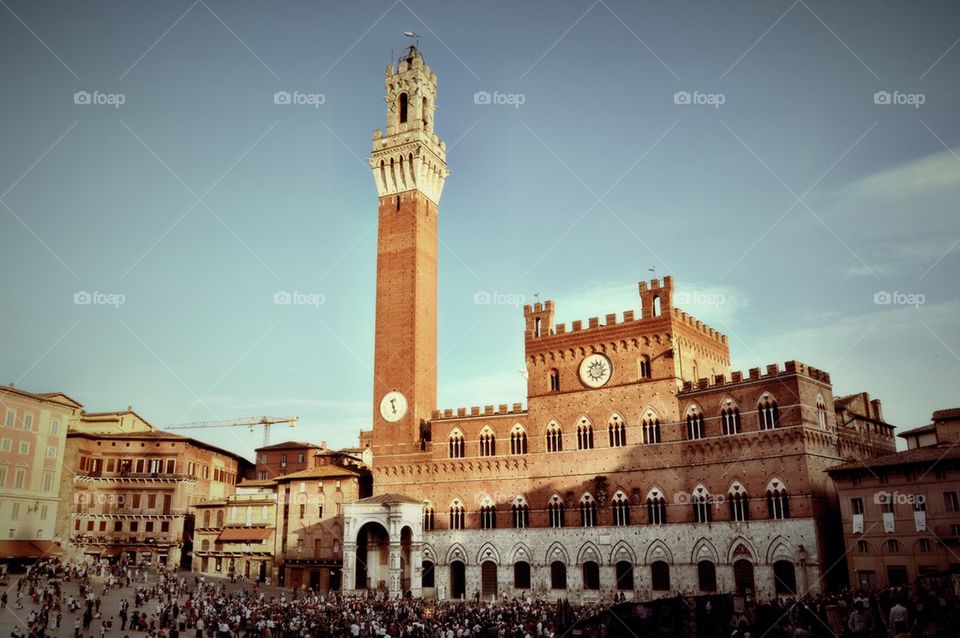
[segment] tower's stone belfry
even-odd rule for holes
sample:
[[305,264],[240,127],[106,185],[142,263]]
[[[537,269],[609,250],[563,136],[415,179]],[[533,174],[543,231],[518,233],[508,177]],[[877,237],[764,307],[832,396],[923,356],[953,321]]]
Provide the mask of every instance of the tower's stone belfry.
[[445,144],[433,130],[433,115],[436,108],[437,77],[425,63],[418,49],[411,45],[396,63],[386,67],[385,81],[387,116],[386,131],[375,130],[370,162],[379,197],[374,384],[373,449],[379,455],[402,454],[418,450],[422,432],[436,407],[437,393],[437,298],[438,206],[446,175]]

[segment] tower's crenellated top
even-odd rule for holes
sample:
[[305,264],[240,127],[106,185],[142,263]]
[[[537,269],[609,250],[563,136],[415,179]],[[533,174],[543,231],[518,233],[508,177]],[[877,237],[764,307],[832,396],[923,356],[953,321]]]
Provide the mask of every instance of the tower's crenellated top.
[[409,46],[396,63],[387,65],[385,75],[386,131],[379,129],[374,131],[370,163],[380,197],[395,195],[405,191],[418,190],[435,203],[439,203],[445,179],[448,174],[445,158],[446,145],[434,131],[434,113],[436,109],[437,77],[425,63],[419,50],[414,46]]

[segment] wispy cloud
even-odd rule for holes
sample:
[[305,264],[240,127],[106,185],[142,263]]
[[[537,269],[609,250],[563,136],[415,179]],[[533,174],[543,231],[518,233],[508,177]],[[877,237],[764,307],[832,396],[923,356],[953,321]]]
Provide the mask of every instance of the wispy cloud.
[[937,257],[943,254],[960,235],[960,218],[957,214],[956,203],[960,198],[960,162],[953,151],[944,150],[877,171],[831,192],[820,194],[817,199],[825,217],[840,228],[843,235],[855,241],[866,263],[848,265],[842,273],[847,276],[876,275],[883,277],[916,276],[925,271]]
[[[624,310],[633,310],[639,314],[640,302],[638,283],[628,281],[598,282],[566,292],[562,292],[552,297],[556,303],[558,323],[568,323],[574,320],[585,320],[591,317],[601,317],[609,313],[616,313],[619,318]],[[704,322],[734,323],[752,304],[750,297],[732,286],[699,283],[678,278],[675,282],[674,305]]]

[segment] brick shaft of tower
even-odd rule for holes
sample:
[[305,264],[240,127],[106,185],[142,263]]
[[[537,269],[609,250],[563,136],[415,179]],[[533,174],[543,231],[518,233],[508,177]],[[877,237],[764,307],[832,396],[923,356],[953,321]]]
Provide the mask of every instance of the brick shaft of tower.
[[[373,452],[382,454],[401,453],[419,449],[421,422],[429,420],[437,402],[437,299],[438,205],[446,175],[445,144],[433,131],[437,80],[415,47],[409,47],[397,63],[387,66],[385,79],[387,115],[386,131],[375,130],[370,164],[379,195],[374,381]],[[380,407],[385,395],[401,392],[408,405],[405,417],[389,423],[381,414]]]

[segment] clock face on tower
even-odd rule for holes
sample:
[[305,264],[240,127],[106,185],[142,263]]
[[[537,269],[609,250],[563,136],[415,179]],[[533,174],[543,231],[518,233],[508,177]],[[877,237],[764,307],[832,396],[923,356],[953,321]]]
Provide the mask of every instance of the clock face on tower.
[[407,400],[403,393],[396,391],[391,391],[384,395],[380,404],[380,415],[385,421],[393,423],[398,421],[403,418],[406,414],[408,406]]
[[612,371],[612,365],[609,359],[604,355],[599,353],[595,353],[585,358],[581,363],[579,369],[579,375],[582,382],[589,387],[594,388],[598,388],[604,385],[609,381]]

